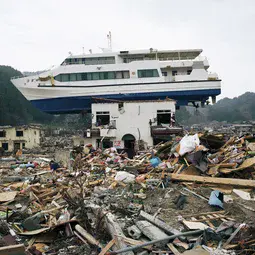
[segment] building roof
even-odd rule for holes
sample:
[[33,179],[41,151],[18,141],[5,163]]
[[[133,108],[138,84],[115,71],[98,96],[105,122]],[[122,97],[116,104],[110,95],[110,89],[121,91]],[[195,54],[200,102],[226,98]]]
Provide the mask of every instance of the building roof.
[[0,130],[8,129],[12,128],[21,129],[29,129],[27,128],[36,129],[41,129],[41,126],[37,125],[23,125],[13,126],[7,125],[9,126],[5,125],[7,126],[0,126]]

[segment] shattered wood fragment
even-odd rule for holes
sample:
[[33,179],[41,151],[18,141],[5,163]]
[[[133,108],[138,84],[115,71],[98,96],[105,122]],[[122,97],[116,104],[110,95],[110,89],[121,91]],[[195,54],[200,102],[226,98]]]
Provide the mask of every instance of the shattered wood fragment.
[[238,186],[250,187],[255,188],[255,180],[236,179],[230,178],[216,178],[212,177],[196,176],[187,175],[177,174],[168,174],[172,180],[185,181],[191,181],[201,183],[207,183],[222,184]]
[[12,245],[8,246],[0,247],[0,255],[26,255],[25,251],[25,247],[24,244],[19,244],[17,245]]
[[115,239],[112,239],[101,251],[98,255],[104,255],[115,243]]
[[13,191],[9,192],[6,192],[0,193],[0,202],[6,202],[13,201],[17,194],[17,191]]
[[219,170],[220,172],[225,174],[234,172],[243,170],[251,167],[255,165],[255,157],[251,158],[249,158],[244,161],[238,168],[230,169],[224,168]]
[[181,216],[187,218],[190,217],[195,217],[203,215],[209,215],[213,213],[216,214],[220,214],[225,213],[224,209],[223,211],[209,212],[202,213],[192,214],[187,215],[183,215]]
[[[118,223],[116,218],[112,213],[104,211],[102,208],[97,205],[93,204],[91,204],[87,207],[91,208],[94,213],[94,214],[99,215],[103,218],[107,229],[112,238],[116,240],[114,247],[113,245],[113,250],[115,250],[125,248],[128,246],[123,242],[121,237],[126,237],[123,232],[119,224]],[[133,255],[135,254],[131,251],[124,254],[128,255]]]
[[80,236],[79,233],[78,234],[75,230],[74,233],[84,244],[87,244],[87,241]]
[[241,229],[246,225],[244,224],[240,224],[238,228],[232,233],[228,240],[224,243],[223,248],[225,248],[229,243],[230,245],[230,243]]
[[83,228],[79,225],[76,225],[75,228],[76,231],[83,237],[91,244],[96,246],[101,247],[100,243],[90,234]]
[[174,255],[180,255],[181,254],[175,247],[172,243],[168,243],[167,245],[168,247]]

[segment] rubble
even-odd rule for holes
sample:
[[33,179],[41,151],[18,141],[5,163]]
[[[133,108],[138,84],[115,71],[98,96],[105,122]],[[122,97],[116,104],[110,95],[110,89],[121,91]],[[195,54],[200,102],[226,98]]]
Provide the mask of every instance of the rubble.
[[255,237],[254,224],[255,202],[254,196],[255,184],[255,162],[254,139],[252,135],[233,136],[218,134],[197,133],[174,138],[170,141],[139,152],[133,159],[128,158],[126,153],[112,148],[95,150],[92,146],[76,147],[69,152],[71,164],[56,161],[52,155],[41,155],[20,153],[14,157],[1,157],[0,162],[0,254],[47,254],[51,255],[82,254],[156,254],[255,254]]

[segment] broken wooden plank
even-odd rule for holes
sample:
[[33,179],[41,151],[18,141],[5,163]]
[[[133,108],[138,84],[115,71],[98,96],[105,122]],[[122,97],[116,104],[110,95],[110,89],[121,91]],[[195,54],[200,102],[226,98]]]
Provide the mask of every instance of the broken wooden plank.
[[172,243],[168,243],[167,245],[168,247],[174,255],[180,255],[181,254],[175,247]]
[[[127,246],[123,241],[121,237],[126,237],[123,232],[115,216],[111,213],[104,210],[99,206],[94,204],[90,204],[89,206],[88,204],[88,208],[91,208],[94,214],[99,215],[103,218],[104,218],[105,224],[109,234],[110,234],[113,239],[115,238],[116,241],[114,247],[113,245],[113,250],[122,249],[127,247]],[[131,251],[127,252],[126,252],[123,254],[129,255],[133,255],[135,254]]]
[[238,228],[232,233],[228,240],[224,243],[223,248],[225,248],[229,243],[230,245],[230,243],[241,229],[245,226],[244,222],[243,224],[240,224]]
[[98,255],[104,255],[115,243],[115,239],[112,239],[101,251]]
[[175,171],[173,172],[176,174],[177,174],[182,170],[185,165],[183,164]]
[[209,215],[214,213],[215,214],[221,214],[226,212],[223,210],[219,211],[211,212],[199,213],[195,214],[183,215],[181,216],[186,218],[189,217],[194,217],[204,215]]
[[75,230],[83,237],[91,244],[96,246],[101,247],[100,243],[89,233],[83,228],[79,225],[78,224],[75,226]]
[[182,222],[187,228],[191,230],[196,229],[204,230],[210,227],[208,227],[208,226],[203,223],[199,222],[195,222],[184,220]]
[[26,255],[25,251],[25,247],[24,244],[19,244],[17,245],[12,245],[8,246],[0,247],[0,255]]
[[214,167],[219,166],[219,168],[232,168],[236,166],[238,164],[236,163],[224,163],[220,164],[208,164],[209,169],[210,167]]
[[232,169],[225,168],[218,170],[222,173],[226,173],[225,174],[238,171],[246,169],[255,165],[255,157],[251,158],[249,158],[244,161],[238,168]]
[[228,178],[216,178],[212,177],[196,176],[187,175],[179,174],[168,174],[172,180],[181,181],[189,181],[201,183],[209,183],[222,184],[238,186],[252,187],[253,189],[255,186],[255,180],[238,179]]
[[5,202],[14,200],[15,196],[16,198],[17,192],[18,191],[13,191],[9,192],[6,192],[0,193],[0,202]]
[[214,229],[215,227],[206,216],[200,216],[202,219],[202,221],[205,221],[210,227]]

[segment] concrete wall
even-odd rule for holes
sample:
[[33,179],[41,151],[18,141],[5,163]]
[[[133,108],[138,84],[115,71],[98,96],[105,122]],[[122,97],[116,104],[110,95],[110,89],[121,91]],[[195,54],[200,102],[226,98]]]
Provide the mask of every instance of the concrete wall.
[[[119,111],[119,107],[118,103],[106,103],[92,104],[92,113],[93,115],[92,124],[96,124],[96,112],[109,111],[110,113],[110,121],[116,120],[116,127],[117,131],[116,133],[116,137],[111,139],[115,144],[120,143],[120,148],[124,148],[124,143],[122,139],[125,134],[130,134],[134,136],[136,140],[142,140],[148,143],[149,147],[153,145],[153,140],[151,136],[150,129],[149,120],[157,117],[157,110],[171,110],[171,112],[175,112],[175,101],[154,101],[152,102],[128,102],[124,103],[123,109]],[[92,143],[95,147],[95,138],[93,138]]]
[[69,170],[70,168],[70,150],[68,149],[64,150],[57,150],[55,153],[55,160],[56,162],[60,162],[64,165],[63,166],[68,168]]
[[[4,137],[0,137],[0,144],[1,148],[3,143],[8,143],[8,151],[13,151],[14,149],[14,143],[20,143],[20,149],[26,148],[31,149],[40,145],[40,129],[34,128],[18,128],[12,127],[10,128],[0,128],[1,132],[3,129],[6,133],[6,136]],[[23,136],[16,136],[16,131],[23,131]],[[24,142],[25,146],[23,146],[23,144]]]

